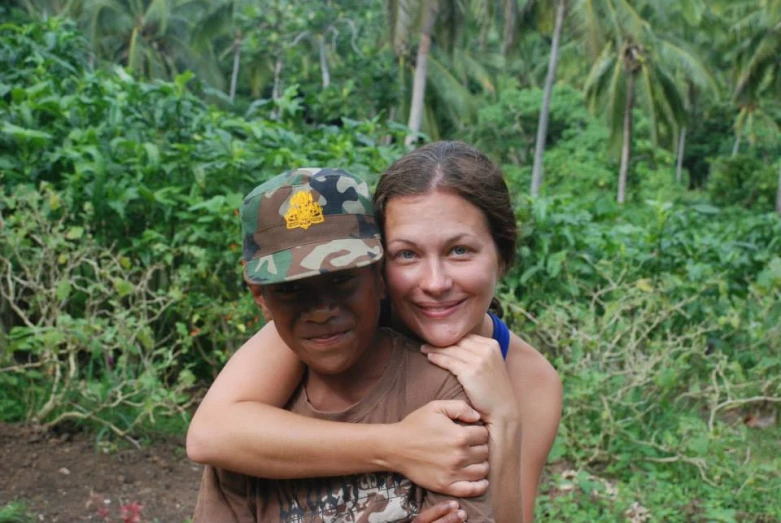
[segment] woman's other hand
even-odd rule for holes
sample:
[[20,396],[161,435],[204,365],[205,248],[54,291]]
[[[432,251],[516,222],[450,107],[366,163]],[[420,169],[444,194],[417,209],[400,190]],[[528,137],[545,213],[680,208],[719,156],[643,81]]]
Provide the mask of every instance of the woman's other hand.
[[485,426],[474,424],[480,420],[480,415],[465,402],[460,400],[437,400],[429,403],[408,415],[400,422],[390,425],[387,433],[390,449],[384,453],[390,461],[384,465],[386,469],[397,471],[418,485],[429,490],[459,498],[479,496],[486,492],[488,485],[488,432]]
[[412,523],[460,523],[467,520],[467,515],[465,511],[459,509],[458,501],[452,500],[450,501],[442,502],[425,510],[414,519]]
[[499,346],[496,340],[473,334],[469,334],[455,345],[442,348],[425,345],[421,349],[428,357],[429,361],[449,371],[456,376],[463,387],[473,407],[480,412],[482,420],[489,425],[503,419],[517,419],[518,415],[514,393]]

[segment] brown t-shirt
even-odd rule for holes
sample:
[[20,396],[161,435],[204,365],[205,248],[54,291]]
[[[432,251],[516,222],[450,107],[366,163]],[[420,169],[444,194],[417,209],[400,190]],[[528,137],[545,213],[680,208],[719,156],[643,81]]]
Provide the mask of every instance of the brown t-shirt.
[[[261,479],[207,466],[204,472],[193,523],[253,522],[336,523],[348,522],[361,523],[410,522],[424,509],[452,498],[422,489],[400,474],[392,472],[379,472],[344,476],[286,480]],[[392,335],[393,348],[387,367],[378,381],[360,402],[341,412],[321,412],[314,409],[307,399],[304,387],[300,386],[286,408],[291,411],[309,417],[352,423],[391,423],[399,421],[415,410],[435,399],[467,399],[463,389],[451,373],[433,365],[419,351],[419,344],[400,334],[388,330]],[[487,494],[480,497],[459,499],[459,506],[467,512],[470,522],[492,522],[493,518]]]

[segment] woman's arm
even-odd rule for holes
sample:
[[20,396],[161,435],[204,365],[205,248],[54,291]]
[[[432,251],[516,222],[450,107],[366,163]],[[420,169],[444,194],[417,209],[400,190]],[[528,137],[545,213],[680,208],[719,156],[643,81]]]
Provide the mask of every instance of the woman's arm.
[[424,346],[423,352],[427,354],[431,362],[449,370],[458,377],[474,408],[479,411],[490,435],[490,468],[491,498],[495,521],[499,523],[516,523],[523,520],[521,516],[525,511],[521,482],[521,435],[521,422],[513,390],[498,343],[494,339],[476,335],[468,335],[454,346],[443,348]]
[[[521,509],[526,523],[533,521],[535,501],[540,476],[557,433],[562,407],[562,389],[561,382],[554,368],[541,354],[512,333],[506,362],[502,362],[498,345],[494,340],[486,337],[470,335],[453,347],[437,349],[428,346],[424,348],[432,362],[449,370],[458,377],[474,406],[482,414],[490,432],[492,502],[498,521],[516,521]],[[482,333],[490,335],[493,329],[490,319],[486,319]],[[508,401],[512,396],[516,402]]]
[[543,355],[512,332],[506,364],[517,402],[521,421],[521,485],[524,504],[524,522],[529,523],[533,521],[535,499],[540,478],[558,430],[561,414],[563,393],[561,381],[556,371]]
[[285,404],[300,380],[303,367],[277,334],[273,323],[269,323],[238,350],[218,376],[194,416],[187,435],[187,454],[193,461],[260,477],[293,478],[350,474],[381,470],[398,471],[422,487],[459,497],[476,496],[486,491],[485,471],[487,431],[483,427],[457,425],[452,419],[474,424],[480,417],[466,403],[459,401],[439,401],[428,404],[398,423],[386,425],[337,423],[295,415],[278,407]]

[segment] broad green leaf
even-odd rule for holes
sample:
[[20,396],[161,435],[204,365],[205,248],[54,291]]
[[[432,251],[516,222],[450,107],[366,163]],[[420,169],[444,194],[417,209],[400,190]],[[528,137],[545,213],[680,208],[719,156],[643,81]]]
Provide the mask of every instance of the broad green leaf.
[[70,282],[65,280],[61,280],[56,287],[56,296],[59,301],[63,301],[67,299],[70,294],[72,288]]
[[82,238],[84,234],[84,228],[79,226],[72,226],[66,234],[66,238],[70,240],[77,240]]
[[113,283],[114,288],[120,297],[124,297],[132,293],[134,288],[132,283],[126,280],[118,278],[114,278]]
[[49,141],[52,137],[52,135],[46,132],[30,129],[23,128],[4,121],[3,125],[2,132],[10,135],[19,140],[32,140],[42,142]]

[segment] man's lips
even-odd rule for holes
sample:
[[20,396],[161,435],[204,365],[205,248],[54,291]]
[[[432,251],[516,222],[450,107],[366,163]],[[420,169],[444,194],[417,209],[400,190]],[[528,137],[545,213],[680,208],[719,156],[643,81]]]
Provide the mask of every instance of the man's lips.
[[311,335],[305,336],[305,340],[319,344],[328,345],[339,341],[350,332],[351,329],[339,329],[335,330],[331,330],[323,332],[312,333]]
[[454,312],[467,299],[465,298],[457,300],[452,300],[441,302],[422,302],[414,303],[415,307],[425,316],[436,319],[445,318]]

